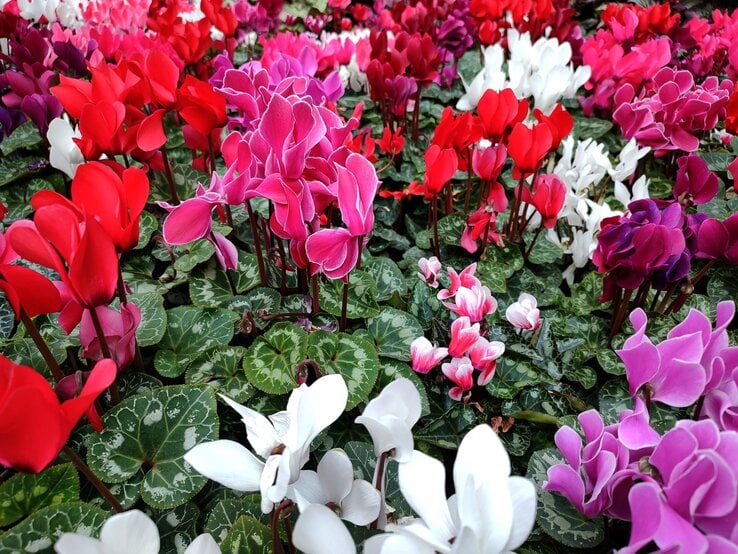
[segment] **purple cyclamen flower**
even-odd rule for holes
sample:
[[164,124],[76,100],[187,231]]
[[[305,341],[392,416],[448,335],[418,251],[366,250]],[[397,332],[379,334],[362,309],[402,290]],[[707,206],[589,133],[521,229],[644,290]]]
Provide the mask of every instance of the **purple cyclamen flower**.
[[678,167],[676,181],[673,188],[673,196],[681,203],[687,205],[708,203],[714,197],[718,190],[718,179],[716,175],[710,171],[704,159],[695,155],[681,156],[677,161]]

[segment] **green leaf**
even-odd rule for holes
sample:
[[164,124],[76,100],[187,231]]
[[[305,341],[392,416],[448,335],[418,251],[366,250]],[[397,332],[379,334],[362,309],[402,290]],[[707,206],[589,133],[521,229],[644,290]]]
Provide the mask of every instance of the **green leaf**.
[[504,248],[489,247],[486,251],[486,258],[482,260],[478,263],[476,275],[484,285],[488,286],[493,293],[504,293],[507,287],[506,282],[514,273],[523,267],[523,258],[518,247],[514,245],[509,245]]
[[247,380],[241,369],[241,365],[246,349],[240,346],[230,347],[217,347],[204,353],[191,362],[186,371],[186,383],[191,384],[207,384],[217,391],[240,403],[244,403],[255,393],[255,389]]
[[17,180],[31,175],[37,172],[47,164],[46,160],[40,161],[38,157],[30,156],[17,157],[16,155],[9,157],[4,157],[0,158],[0,187],[7,185]]
[[136,331],[136,336],[139,346],[143,347],[155,345],[159,343],[163,337],[167,327],[167,314],[164,308],[164,300],[160,293],[154,292],[147,292],[143,293],[136,293],[129,296],[129,300],[135,304],[141,312],[141,321]]
[[16,220],[25,218],[34,211],[29,200],[35,193],[41,190],[53,190],[54,188],[51,182],[40,178],[34,178],[26,182],[0,190],[0,201],[8,208],[8,213],[3,220],[6,225]]
[[[278,291],[270,288],[257,288],[250,291],[243,296],[238,298],[241,300],[238,305],[240,313],[247,308],[251,312],[257,327],[264,330],[272,322],[268,319],[263,319],[261,315],[268,315],[280,312],[282,298]],[[233,309],[232,304],[229,308]]]
[[624,375],[625,371],[624,365],[620,359],[615,353],[608,349],[598,349],[596,353],[596,358],[604,371],[612,375]]
[[187,364],[204,351],[217,346],[227,346],[234,334],[234,324],[239,319],[237,314],[229,310],[223,309],[207,309],[190,306],[181,306],[168,311],[167,318],[167,331],[161,342],[161,349],[157,353],[155,359],[155,367],[160,374],[167,377],[177,377],[185,371]]
[[[226,273],[213,260],[210,264],[196,268],[192,273],[189,283],[189,292],[193,305],[205,307],[224,307],[234,296]],[[240,251],[238,257],[238,266],[236,271],[229,272],[237,293],[243,293],[259,285],[260,281],[256,256],[252,254]]]
[[414,286],[410,300],[408,310],[418,321],[424,329],[428,329],[435,318],[437,320],[441,307],[441,302],[437,299],[435,289],[430,287],[422,281],[418,281]]
[[8,339],[12,334],[15,324],[15,312],[5,296],[4,292],[0,292],[0,339]]
[[[347,308],[347,318],[354,319],[371,317],[380,313],[376,298],[377,285],[371,275],[361,270],[354,270],[349,275],[350,281]],[[319,293],[320,307],[328,313],[337,317],[341,317],[341,310],[343,294],[343,281],[339,280],[327,280],[321,279],[319,286]]]
[[197,537],[198,522],[200,511],[195,503],[189,502],[171,509],[161,512],[153,519],[159,531],[161,544],[160,549],[161,552],[176,552],[184,545],[188,545]]
[[539,265],[553,263],[562,257],[564,253],[560,247],[544,237],[539,237],[529,255],[528,260],[531,263]]
[[412,381],[419,393],[421,405],[421,416],[426,416],[430,414],[430,407],[427,393],[424,384],[415,372],[407,364],[394,360],[384,358],[380,360],[381,367],[375,388],[378,394],[389,384],[396,379],[404,377]]
[[90,504],[82,502],[73,502],[54,505],[41,509],[23,521],[0,536],[0,554],[36,553],[53,554],[53,546],[63,533],[70,532],[88,536],[97,535],[102,525],[108,516],[107,512]]
[[270,394],[285,394],[297,386],[296,377],[296,365],[306,358],[306,332],[290,322],[282,322],[273,326],[262,337],[257,337],[244,358],[244,369],[247,377],[252,384],[259,389]]
[[377,284],[376,301],[384,301],[389,299],[396,293],[403,296],[407,290],[407,285],[402,273],[395,262],[386,257],[379,257],[370,259],[363,267],[372,277]]
[[724,151],[717,151],[715,152],[706,152],[700,155],[706,163],[710,171],[719,172],[723,172],[727,171],[727,165],[735,159],[735,155]]
[[229,498],[223,499],[217,502],[208,515],[203,531],[212,535],[215,540],[219,543],[225,539],[228,533],[240,516],[247,515],[259,520],[264,524],[268,522],[261,510],[259,494],[251,494],[238,498]]
[[78,500],[80,487],[79,478],[72,464],[60,464],[49,468],[38,474],[30,474],[18,473],[0,485],[0,527],[4,527],[45,507]]
[[486,387],[489,393],[496,398],[513,398],[521,388],[545,382],[548,377],[543,371],[538,369],[528,360],[513,358],[509,356],[504,356],[497,360],[497,364],[494,377]]
[[208,241],[203,239],[199,239],[184,247],[187,249],[187,253],[177,258],[174,263],[174,267],[177,271],[188,272],[192,270],[195,266],[208,260],[214,255],[215,250],[212,244]]
[[148,245],[154,232],[159,228],[159,220],[153,215],[147,211],[143,211],[140,216],[139,231],[139,240],[134,250],[138,250],[142,249]]
[[587,315],[595,310],[602,309],[604,305],[598,300],[603,290],[603,275],[596,272],[590,272],[580,282],[571,286],[571,297],[562,298],[560,303],[563,308],[575,315]]
[[612,121],[609,120],[599,119],[595,117],[580,117],[575,117],[574,127],[572,131],[572,135],[575,140],[584,140],[588,138],[597,139],[604,136],[612,129],[613,125]]
[[340,374],[344,379],[348,388],[348,399],[346,409],[350,410],[367,399],[377,379],[379,372],[379,359],[373,345],[367,340],[344,333],[331,333],[327,331],[319,330],[310,334],[307,339],[307,356],[319,363],[322,374]]
[[236,521],[220,546],[222,554],[241,554],[245,553],[254,554],[272,554],[271,529],[253,517],[248,515],[242,515]]
[[417,338],[423,335],[423,329],[413,316],[401,310],[387,307],[377,316],[367,321],[367,329],[375,344],[379,355],[404,361],[410,361],[410,345]]
[[628,390],[625,382],[620,379],[612,379],[599,389],[599,411],[606,425],[618,422],[620,413],[624,410],[633,408],[633,400]]
[[603,521],[601,517],[590,520],[579,514],[567,499],[563,496],[542,490],[541,486],[543,482],[547,480],[547,471],[551,466],[564,461],[557,449],[544,449],[533,453],[528,464],[527,477],[535,482],[538,496],[538,507],[536,519],[543,531],[559,542],[569,547],[576,548],[593,548],[601,543],[604,538],[604,532]]
[[27,121],[18,127],[0,143],[0,150],[4,157],[20,149],[33,149],[40,144],[42,140],[37,127],[32,121]]
[[448,395],[449,386],[444,385],[440,388],[429,386],[428,393],[431,414],[422,420],[423,425],[414,432],[415,440],[419,442],[426,442],[445,449],[456,449],[466,433],[476,422],[474,414],[468,407],[452,399]]
[[218,423],[215,396],[211,388],[204,386],[179,385],[166,387],[147,393],[127,398],[103,416],[104,431],[91,437],[88,447],[88,464],[100,478],[109,483],[120,483],[129,479],[137,473],[142,466],[147,472],[141,484],[141,494],[146,504],[159,509],[168,509],[185,503],[205,485],[208,479],[196,473],[184,460],[184,454],[198,443],[218,439]]

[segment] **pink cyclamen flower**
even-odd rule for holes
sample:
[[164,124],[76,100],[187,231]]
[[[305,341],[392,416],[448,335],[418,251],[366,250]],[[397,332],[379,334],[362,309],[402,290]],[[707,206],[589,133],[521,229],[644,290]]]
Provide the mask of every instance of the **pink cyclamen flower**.
[[419,373],[426,374],[440,363],[448,354],[448,349],[444,347],[435,347],[426,337],[422,336],[417,338],[412,342],[410,347],[412,363],[412,369]]
[[497,301],[492,295],[488,287],[481,285],[473,285],[471,288],[463,287],[458,288],[455,295],[455,303],[446,302],[442,303],[450,310],[460,316],[467,316],[471,322],[477,322],[482,321],[486,316],[495,312],[497,308]]
[[504,343],[497,341],[489,341],[485,338],[480,336],[475,344],[469,349],[468,354],[475,369],[482,371],[477,379],[477,385],[484,386],[489,383],[493,377],[496,367],[496,360],[504,353],[505,349]]
[[374,223],[373,202],[379,183],[374,167],[365,157],[359,154],[353,153],[348,155],[345,163],[345,167],[337,166],[338,178],[338,203],[342,219],[353,236],[368,235],[372,231]]
[[418,266],[421,272],[417,273],[418,277],[429,286],[436,289],[439,285],[438,276],[441,270],[441,264],[437,257],[433,256],[429,258],[421,258],[418,262]]
[[307,257],[313,265],[311,275],[320,271],[331,279],[345,278],[356,265],[359,256],[358,239],[348,229],[340,228],[323,229],[309,236],[304,244]]
[[[136,339],[135,334],[141,319],[141,313],[137,306],[131,302],[127,302],[117,311],[107,306],[102,306],[95,308],[107,345],[114,360],[120,371],[128,366],[134,359],[136,348]],[[80,341],[83,348],[83,356],[88,359],[98,361],[104,358],[100,342],[95,330],[89,310],[85,310],[80,323]]]
[[459,274],[452,268],[448,266],[447,270],[451,283],[449,289],[443,289],[438,293],[437,298],[440,300],[445,300],[454,296],[460,287],[465,287],[470,288],[475,285],[481,285],[481,283],[474,275],[477,265],[475,262],[467,267]]
[[451,325],[451,340],[448,349],[448,353],[453,357],[463,357],[469,349],[475,344],[480,337],[480,327],[479,323],[471,324],[469,317],[463,316],[455,320]]
[[516,302],[512,304],[506,309],[505,316],[508,321],[516,328],[522,330],[535,330],[541,325],[540,316],[540,312],[537,307],[537,301],[535,297],[526,293],[522,293]]
[[467,356],[462,358],[453,358],[451,362],[442,364],[442,371],[445,376],[457,385],[452,387],[448,395],[453,399],[457,401],[461,400],[464,393],[472,388],[474,384],[473,375],[474,368],[471,361]]

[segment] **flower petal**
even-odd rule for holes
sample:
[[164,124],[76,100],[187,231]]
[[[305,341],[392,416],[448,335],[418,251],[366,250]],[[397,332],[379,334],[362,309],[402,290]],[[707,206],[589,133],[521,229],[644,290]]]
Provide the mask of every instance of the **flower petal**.
[[336,554],[352,554],[356,552],[356,547],[349,532],[335,513],[325,506],[318,504],[311,504],[299,517],[294,528],[292,537],[294,545],[306,554],[322,554],[329,552]]
[[104,524],[101,531],[100,538],[106,553],[114,554],[132,552],[139,554],[158,554],[160,545],[159,532],[154,522],[140,510],[131,510],[111,516]]
[[258,491],[264,465],[258,458],[243,446],[233,441],[225,440],[218,440],[197,445],[185,454],[185,460],[199,473],[231,489],[246,492]]

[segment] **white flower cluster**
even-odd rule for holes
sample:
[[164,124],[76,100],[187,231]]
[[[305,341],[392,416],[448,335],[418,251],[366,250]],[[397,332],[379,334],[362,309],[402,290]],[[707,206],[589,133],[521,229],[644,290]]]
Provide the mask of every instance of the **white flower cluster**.
[[634,174],[639,160],[649,152],[650,148],[638,148],[635,140],[631,140],[618,155],[618,163],[613,167],[605,146],[590,138],[583,141],[577,141],[576,146],[572,137],[568,137],[562,144],[562,155],[553,171],[567,187],[567,195],[559,217],[567,223],[570,234],[562,237],[553,229],[549,230],[547,238],[562,247],[567,254],[571,254],[573,258],[572,264],[562,274],[569,284],[573,283],[575,269],[584,267],[591,258],[597,244],[596,237],[603,219],[621,214],[621,211],[613,210],[602,198],[602,188],[607,185],[606,179],[614,181],[615,197],[625,208],[632,200],[648,198],[648,181],[644,175],[637,179],[630,188],[625,183]]
[[[81,26],[84,22],[82,14],[88,0],[17,0],[17,4],[20,17],[29,21],[38,22],[44,17],[47,23],[59,22],[63,27],[76,28]],[[10,1],[8,0],[0,0],[0,11]]]
[[516,29],[509,29],[507,35],[509,58],[507,62],[507,73],[503,68],[505,57],[502,47],[498,44],[488,46],[484,51],[484,68],[477,74],[469,85],[464,83],[466,93],[457,103],[457,109],[465,111],[474,109],[485,91],[491,89],[499,91],[505,88],[511,88],[518,98],[533,98],[534,107],[548,115],[562,98],[573,98],[581,86],[588,81],[591,74],[591,67],[583,65],[575,69],[571,62],[572,52],[570,44],[566,42],[561,43],[555,38],[540,37],[534,44],[528,32],[520,34]]
[[[356,545],[341,519],[360,525],[374,524],[385,532],[366,541],[364,552],[387,554],[406,552],[483,553],[510,552],[525,541],[534,526],[536,503],[535,485],[523,477],[511,477],[510,460],[499,438],[489,425],[481,425],[470,431],[460,444],[453,472],[456,494],[447,499],[445,492],[445,470],[442,463],[414,449],[412,428],[421,416],[420,396],[412,381],[403,378],[392,381],[375,399],[371,400],[356,421],[366,427],[372,438],[378,459],[373,484],[355,478],[351,462],[343,450],[333,449],[324,454],[315,471],[301,470],[309,458],[310,445],[314,438],[336,420],[345,409],[348,392],[343,377],[327,374],[308,386],[303,384],[292,392],[286,410],[266,417],[227,398],[221,397],[242,416],[250,445],[258,456],[237,442],[222,440],[199,444],[186,454],[185,460],[202,474],[230,488],[240,491],[262,491],[262,511],[267,513],[283,502],[293,501],[301,512],[292,535],[293,545],[306,554],[328,553],[356,553]],[[390,460],[397,463],[401,493],[420,517],[398,524],[386,524],[387,507],[384,500],[384,473]]]

